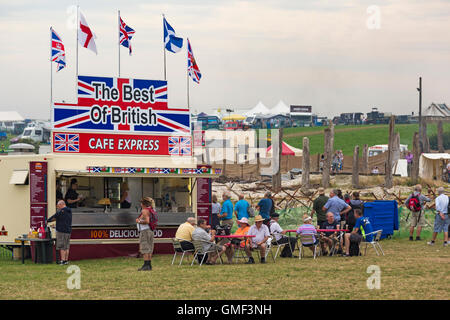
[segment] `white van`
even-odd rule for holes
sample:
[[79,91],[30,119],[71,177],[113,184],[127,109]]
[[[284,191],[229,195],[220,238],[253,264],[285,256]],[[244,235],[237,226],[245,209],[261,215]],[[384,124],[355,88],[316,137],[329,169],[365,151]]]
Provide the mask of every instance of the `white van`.
[[24,129],[21,139],[30,139],[34,141],[42,142],[46,142],[49,140],[50,136],[50,131],[47,129],[41,126],[29,126]]
[[[376,156],[384,152],[388,151],[388,145],[386,144],[382,144],[384,145],[376,145],[369,147],[368,151],[368,155],[369,157]],[[400,152],[403,152],[408,150],[408,145],[400,144]]]

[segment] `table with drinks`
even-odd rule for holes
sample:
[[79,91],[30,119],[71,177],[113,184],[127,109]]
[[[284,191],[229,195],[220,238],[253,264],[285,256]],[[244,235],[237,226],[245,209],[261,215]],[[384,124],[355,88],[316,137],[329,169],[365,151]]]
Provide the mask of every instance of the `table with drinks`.
[[[32,230],[27,234],[22,235],[21,237],[15,238],[15,241],[21,243],[21,254],[22,264],[26,263],[25,262],[25,242],[35,243],[34,249],[35,257],[34,262],[38,264],[38,246],[41,250],[41,263],[47,263],[47,247],[48,243],[54,244],[52,243],[56,241],[56,239],[51,238],[51,233],[47,232],[43,229],[39,228],[38,230]],[[52,261],[53,259],[53,253],[52,255]]]

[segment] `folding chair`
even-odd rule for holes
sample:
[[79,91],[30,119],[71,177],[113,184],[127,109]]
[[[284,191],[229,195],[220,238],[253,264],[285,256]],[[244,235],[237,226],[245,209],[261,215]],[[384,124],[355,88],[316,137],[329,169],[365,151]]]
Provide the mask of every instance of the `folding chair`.
[[192,243],[190,242],[185,240],[174,238],[172,238],[172,240],[174,251],[174,255],[172,261],[172,265],[174,264],[177,254],[181,254],[182,255],[181,258],[179,265],[180,266],[186,253],[190,254],[194,254],[195,253],[195,249],[184,250],[181,245],[181,241],[185,241],[189,243]]
[[[274,261],[275,261],[281,249],[282,248],[283,248],[287,245],[289,245],[292,253],[295,249],[296,248],[292,248],[291,245],[289,237],[283,234],[279,233],[273,233],[272,236],[273,241],[272,242],[272,247],[277,249],[274,256]],[[276,240],[276,236],[280,236],[282,237],[278,240]],[[282,239],[287,239],[287,242],[282,242]]]
[[236,263],[238,263],[238,259],[248,260],[248,258],[245,250],[245,246],[243,247],[242,247],[239,245],[234,248],[234,252],[233,259],[235,262]]
[[316,244],[314,244],[314,240],[315,238],[313,234],[299,234],[298,236],[300,240],[299,249],[299,259],[301,259],[304,252],[302,249],[304,247],[311,247],[311,245],[314,249],[313,256],[315,260],[317,255],[318,256],[319,256],[321,251],[320,247],[320,243],[318,240]]
[[373,241],[368,242],[364,240],[365,241],[361,241],[360,246],[360,253],[361,251],[361,247],[364,242],[366,244],[364,252],[364,255],[366,255],[368,245],[371,244],[375,251],[378,257],[379,254],[378,249],[380,250],[382,255],[384,256],[384,253],[381,246],[379,242],[381,238],[382,232],[383,231],[382,229],[369,233],[365,234],[366,238],[369,235],[373,235],[372,240]]
[[[272,242],[274,238],[273,235],[270,235],[268,240],[266,242],[266,247],[265,254],[264,258],[266,259],[269,254],[270,253],[272,257],[274,263],[275,261],[275,259],[272,250],[272,246],[273,248]],[[252,251],[256,251],[259,259],[261,258],[260,251],[260,250],[256,248],[257,249],[251,249]]]
[[[193,244],[195,249],[195,252],[193,260],[191,264],[191,266],[192,266],[200,254],[201,256],[202,254],[202,260],[201,258],[200,267],[203,263],[205,258],[208,253],[215,253],[219,256],[221,264],[223,263],[222,260],[221,255],[220,257],[218,247],[215,243],[201,240],[193,240]],[[204,245],[206,244],[210,245],[208,249],[204,251]]]

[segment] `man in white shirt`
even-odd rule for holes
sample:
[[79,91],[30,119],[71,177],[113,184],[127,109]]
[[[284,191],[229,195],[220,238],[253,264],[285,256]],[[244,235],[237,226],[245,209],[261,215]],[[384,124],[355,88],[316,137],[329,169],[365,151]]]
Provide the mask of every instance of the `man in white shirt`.
[[285,245],[280,255],[280,257],[293,257],[292,253],[295,249],[296,243],[296,238],[294,237],[289,237],[285,235],[287,231],[283,230],[279,224],[278,222],[279,218],[279,214],[275,213],[273,213],[271,217],[270,226],[270,230],[271,234],[273,234],[275,238],[274,241],[277,245],[288,244],[290,245]]
[[443,245],[446,246],[448,245],[448,229],[450,224],[450,220],[448,212],[449,196],[445,195],[443,187],[438,187],[437,191],[439,195],[435,200],[436,212],[434,227],[434,231],[432,236],[432,240],[427,245],[434,245],[436,238],[438,233],[444,232],[444,241]]
[[255,216],[255,224],[251,226],[247,234],[249,235],[253,235],[256,237],[249,238],[252,240],[246,246],[245,250],[249,259],[247,264],[251,264],[255,263],[255,262],[252,256],[251,249],[259,249],[261,257],[261,263],[265,263],[266,243],[270,236],[270,232],[268,227],[263,224],[264,218],[260,215]]

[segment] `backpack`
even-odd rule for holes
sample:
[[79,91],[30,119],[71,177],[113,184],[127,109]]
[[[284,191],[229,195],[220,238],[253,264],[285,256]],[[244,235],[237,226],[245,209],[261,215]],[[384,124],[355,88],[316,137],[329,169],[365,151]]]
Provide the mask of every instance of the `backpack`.
[[350,242],[349,251],[349,255],[352,256],[359,256],[360,254],[359,246],[359,242]]
[[420,212],[421,210],[421,206],[419,198],[417,195],[412,195],[407,204],[408,209],[415,212]]
[[149,226],[152,231],[156,230],[156,229],[158,222],[158,217],[156,211],[151,207],[146,208],[148,209],[150,213],[149,220]]

